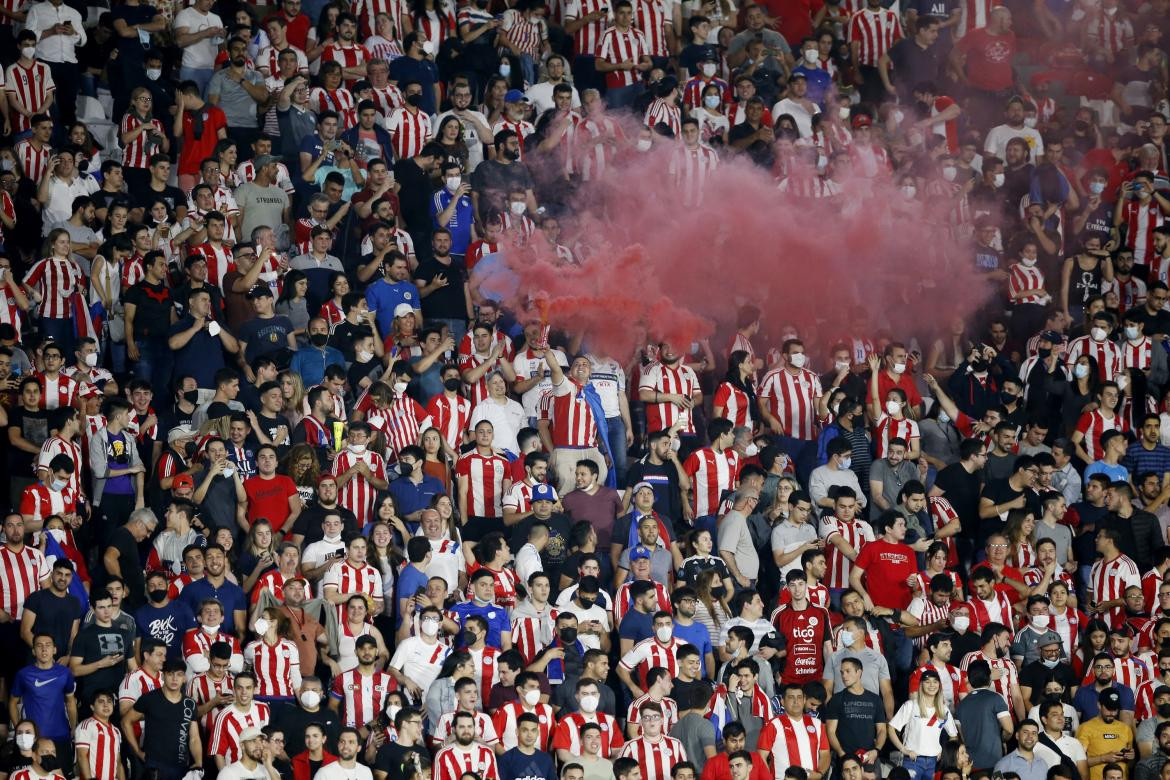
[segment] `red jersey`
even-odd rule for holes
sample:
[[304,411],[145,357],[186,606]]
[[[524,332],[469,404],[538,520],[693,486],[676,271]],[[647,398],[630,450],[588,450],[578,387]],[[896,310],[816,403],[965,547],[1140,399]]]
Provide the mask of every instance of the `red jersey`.
[[210,736],[211,740],[208,750],[210,755],[223,757],[227,764],[234,763],[240,759],[241,752],[239,742],[239,735],[246,728],[255,728],[260,729],[269,724],[271,718],[269,705],[263,702],[253,701],[248,711],[242,712],[233,704],[226,705],[216,716],[212,726]]
[[781,683],[804,683],[823,679],[825,641],[831,638],[830,616],[825,609],[810,605],[798,611],[790,607],[778,610],[772,620],[780,636],[787,640],[787,654]]
[[820,768],[820,755],[829,749],[826,729],[821,721],[807,714],[803,714],[795,720],[785,713],[768,722],[761,730],[758,741],[758,750],[769,752],[769,757],[774,768],[776,780],[781,780],[786,768],[790,766],[800,766],[810,768]]
[[334,680],[330,693],[331,697],[341,703],[344,726],[361,729],[381,714],[385,706],[388,695],[397,689],[397,682],[390,674],[375,670],[371,675],[363,675],[358,667],[338,676]]
[[[226,135],[227,125],[226,114],[217,106],[207,103],[199,111],[185,110],[183,118],[183,134],[177,170],[178,175],[198,175],[202,161],[209,157],[215,157],[214,151],[220,137],[221,129]],[[202,126],[200,135],[196,136],[194,116],[197,112],[200,116]]]
[[275,645],[270,645],[264,640],[259,639],[252,642],[244,649],[245,660],[250,663],[257,678],[255,695],[262,697],[293,697],[300,686],[301,676],[298,647],[289,639],[279,638]]
[[462,445],[464,432],[470,418],[471,406],[469,401],[461,396],[449,397],[445,393],[434,396],[428,403],[426,411],[431,420],[431,424],[438,429],[440,433],[452,449],[457,449]]
[[36,548],[24,544],[14,552],[9,543],[0,547],[0,607],[15,621],[19,621],[23,614],[24,603],[33,591],[40,589],[40,583],[49,577],[50,571],[43,554]]
[[[597,57],[613,64],[628,62],[638,63],[642,57],[650,55],[649,42],[641,30],[631,27],[624,32],[615,27],[611,27],[602,34],[597,51]],[[635,84],[637,70],[617,70],[605,73],[607,88],[615,89]],[[644,776],[642,780],[650,780]]]
[[733,489],[737,481],[739,470],[739,454],[731,449],[718,453],[709,447],[705,447],[690,454],[683,465],[683,470],[691,479],[692,506],[696,518],[716,514],[724,492]]

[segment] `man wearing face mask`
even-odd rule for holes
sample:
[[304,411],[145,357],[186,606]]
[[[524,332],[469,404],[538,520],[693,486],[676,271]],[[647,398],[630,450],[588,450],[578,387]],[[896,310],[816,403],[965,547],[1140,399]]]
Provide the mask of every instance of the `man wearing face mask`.
[[[1159,776],[1161,767],[1170,759],[1170,707],[1170,687],[1161,683],[1154,697],[1156,711],[1154,715],[1142,721],[1136,729],[1135,740],[1142,760],[1135,772],[1135,780],[1140,777],[1144,780]],[[1147,765],[1144,772],[1141,766],[1142,762]]]
[[414,105],[429,115],[435,115],[441,97],[438,72],[434,58],[433,44],[426,40],[422,32],[416,31],[403,36],[402,43],[404,56],[395,58],[390,64],[389,80],[402,86],[404,92],[408,92],[404,85],[414,81],[420,86],[419,99]]
[[1004,114],[1005,122],[989,130],[984,143],[984,154],[1003,158],[1006,154],[1008,142],[1015,137],[1024,139],[1030,151],[1030,159],[1034,162],[1039,160],[1044,151],[1043,141],[1039,132],[1033,127],[1025,126],[1025,104],[1023,99],[1014,95],[1007,103]]
[[1010,652],[1014,664],[1019,670],[1043,658],[1042,649],[1053,641],[1060,642],[1060,636],[1050,628],[1049,599],[1042,594],[1028,597],[1026,609],[1028,620],[1027,626],[1019,631],[1011,645]]
[[409,636],[399,642],[387,670],[414,701],[421,702],[431,684],[437,677],[451,649],[439,643],[438,639],[443,620],[441,611],[434,607],[426,607],[421,611],[419,622],[420,631],[417,635]]

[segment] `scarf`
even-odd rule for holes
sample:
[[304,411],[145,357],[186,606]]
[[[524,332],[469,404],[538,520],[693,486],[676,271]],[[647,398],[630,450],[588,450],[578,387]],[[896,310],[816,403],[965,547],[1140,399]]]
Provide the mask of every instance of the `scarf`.
[[[613,457],[613,452],[609,438],[605,415],[599,394],[594,386],[590,383],[586,383],[579,392],[589,406],[592,414],[599,438],[604,446],[602,451],[610,456],[612,465]],[[606,486],[616,489],[617,481],[616,471],[612,466],[607,471],[605,482]]]

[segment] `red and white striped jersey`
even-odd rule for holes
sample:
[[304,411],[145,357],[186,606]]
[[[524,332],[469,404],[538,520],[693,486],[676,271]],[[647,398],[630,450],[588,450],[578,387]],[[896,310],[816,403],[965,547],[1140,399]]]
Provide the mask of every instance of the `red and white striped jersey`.
[[716,514],[724,492],[734,488],[738,478],[739,468],[739,454],[731,449],[718,453],[709,447],[705,447],[690,454],[683,465],[683,469],[691,478],[692,507],[697,518]]
[[1166,684],[1160,677],[1152,676],[1139,685],[1135,691],[1135,703],[1134,714],[1135,722],[1139,723],[1148,718],[1155,716],[1156,712],[1153,700],[1154,691]]
[[[615,625],[619,625],[624,617],[633,607],[630,591],[633,581],[629,581],[622,584],[618,589],[613,599]],[[670,593],[666,586],[658,582],[654,583],[658,608],[667,611],[671,611]]]
[[[615,159],[617,146],[625,141],[625,134],[620,125],[610,118],[603,116],[594,116],[583,119],[576,137],[580,147],[577,168],[583,181],[592,181],[600,178]],[[595,140],[600,137],[613,138],[616,143],[599,143]]]
[[[1036,587],[1043,579],[1043,570],[1038,567],[1033,567],[1024,572],[1024,583],[1030,587]],[[1074,578],[1066,571],[1058,567],[1054,572],[1054,576],[1050,582],[1061,582],[1068,586],[1070,592],[1075,594],[1075,585]]]
[[[488,397],[487,380],[488,372],[473,383],[467,385],[470,393],[469,407],[473,409],[476,405]],[[462,375],[482,365],[487,360],[487,356],[473,351],[469,354],[458,356],[458,366]]]
[[246,728],[262,728],[270,723],[270,709],[267,703],[253,701],[247,711],[242,711],[234,704],[227,705],[217,714],[211,729],[209,753],[214,756],[222,756],[227,764],[240,760],[239,734]]
[[[713,175],[719,164],[718,154],[710,147],[699,143],[694,149],[682,145],[673,151],[668,167],[668,172],[672,176],[676,188],[683,192],[684,205],[691,207],[697,206],[702,202],[704,188],[709,178]],[[653,103],[647,110],[647,124],[650,125],[650,112],[654,107]]]
[[421,434],[433,424],[431,417],[413,398],[403,395],[393,401],[385,416],[385,432],[389,448],[396,456],[404,447],[418,444]]
[[415,29],[424,41],[429,41],[432,45],[435,52],[439,51],[445,38],[454,35],[457,27],[454,3],[447,7],[439,8],[435,11],[427,11],[421,15],[413,13],[412,18]]
[[1121,351],[1115,343],[1107,339],[1101,342],[1093,341],[1089,334],[1072,340],[1069,344],[1066,359],[1067,366],[1070,370],[1074,370],[1076,361],[1080,356],[1085,355],[1091,356],[1097,361],[1099,375],[1102,380],[1109,381],[1113,380],[1121,367]]
[[81,290],[85,280],[84,274],[73,260],[54,257],[47,257],[35,263],[25,277],[24,284],[36,290],[42,297],[40,312],[42,317],[58,319],[67,319],[73,316],[70,299],[73,294]]
[[[466,650],[471,656],[474,668],[474,677],[479,689],[481,701],[485,701],[490,698],[491,689],[499,682],[499,675],[498,658],[501,652],[498,648],[486,645],[480,650],[470,649]],[[457,622],[459,618],[454,618]]]
[[1001,623],[1011,631],[1014,637],[1015,631],[1010,600],[1004,592],[996,591],[991,600],[984,600],[972,595],[966,603],[971,616],[971,631],[979,633],[991,622]]
[[[255,61],[256,68],[267,78],[277,76],[279,72],[278,60],[281,49],[270,45],[260,51]],[[294,52],[297,58],[298,68],[302,75],[308,75],[308,60],[304,51],[288,43],[286,48]]]
[[[922,625],[928,625],[948,618],[951,611],[951,601],[941,606],[935,604],[929,596],[928,579],[922,571],[915,575],[922,595],[916,596],[911,602],[907,609]],[[926,634],[919,637],[914,638],[913,642],[916,648],[924,648],[930,635]],[[952,577],[952,581],[956,587],[961,587],[961,583],[953,572],[948,572]]]
[[673,133],[675,138],[681,137],[681,111],[678,106],[661,98],[655,98],[647,107],[642,123],[647,127],[653,128],[660,123],[667,125]]
[[407,11],[406,3],[401,0],[357,0],[353,4],[355,14],[358,18],[360,34],[364,37],[373,34],[376,30],[376,16],[381,13],[385,13],[390,16],[394,28],[401,36],[403,28],[402,20]]
[[[255,695],[262,697],[293,697],[300,686],[301,678],[299,652],[297,647],[290,639],[280,638],[275,645],[270,645],[264,640],[255,640],[244,648],[244,660],[251,665],[257,678]],[[335,570],[340,567],[332,567],[330,571]]]
[[[7,67],[4,78],[4,88],[10,102],[14,101],[33,115],[44,112],[50,93],[55,91],[55,84],[49,66],[45,63],[36,60],[28,69],[16,62]],[[19,133],[30,129],[29,117],[15,111],[11,111],[13,133]]]
[[957,40],[967,33],[975,29],[987,26],[992,9],[1004,5],[1003,0],[962,0],[960,22],[955,28],[954,36]]
[[1126,230],[1126,245],[1133,250],[1135,263],[1145,263],[1156,254],[1153,245],[1153,230],[1165,223],[1165,216],[1159,203],[1152,199],[1143,205],[1138,200],[1128,200],[1124,203],[1122,214]]
[[378,113],[382,115],[384,125],[386,119],[397,108],[401,108],[406,105],[406,96],[402,94],[402,90],[392,84],[388,84],[383,87],[370,87],[374,94],[374,103],[378,108]]
[[[142,132],[131,141],[123,151],[122,163],[124,167],[147,169],[149,165],[149,160],[155,149],[154,145],[149,143],[148,134],[153,133],[160,137],[165,137],[162,122],[157,119],[150,119],[150,125],[152,129]],[[144,124],[133,112],[129,112],[123,117],[119,131],[124,134],[132,132]]]
[[108,721],[103,721],[90,716],[76,727],[74,744],[76,748],[86,748],[87,752],[86,762],[88,770],[87,776],[95,780],[113,780],[117,777],[121,759],[121,744],[122,738],[120,729]]
[[554,447],[585,448],[594,446],[598,436],[598,427],[591,408],[586,398],[584,388],[566,376],[560,384],[552,387],[548,401],[549,418],[551,423],[550,434]]
[[[950,500],[942,496],[928,498],[928,509],[936,532],[952,522],[960,519]],[[958,564],[957,550],[954,535],[940,539],[936,534],[935,539],[942,542],[948,547],[948,566],[954,566]]]
[[688,759],[682,742],[663,734],[657,742],[652,742],[646,737],[639,737],[628,742],[621,750],[620,757],[636,759],[640,767],[642,780],[668,780],[671,776],[671,767]]
[[1061,638],[1065,651],[1069,657],[1074,656],[1078,649],[1080,628],[1087,622],[1087,617],[1074,607],[1066,607],[1063,614],[1055,614],[1051,616],[1049,625],[1050,629],[1056,632]]
[[[657,361],[647,368],[641,376],[638,386],[640,390],[645,389],[657,391],[660,395],[667,394],[677,394],[692,398],[700,389],[699,382],[694,371],[680,361],[675,367],[669,367]],[[654,403],[646,403],[647,427],[648,433],[671,428],[679,418],[685,421],[681,433],[695,433],[692,412],[669,402]]]
[[600,756],[606,757],[623,746],[625,741],[620,727],[614,717],[599,711],[591,715],[579,712],[564,715],[558,723],[553,738],[553,749],[558,750],[566,750],[576,757],[582,755],[580,730],[587,723],[597,723],[600,729],[601,749]]
[[[361,529],[371,520],[374,500],[378,492],[362,473],[354,473],[340,489],[339,498],[340,505],[354,513]],[[338,453],[334,461],[332,473],[337,476],[351,468],[359,462],[363,462],[368,466],[372,477],[378,480],[386,481],[386,470],[384,458],[376,453],[368,450],[359,455],[345,449]]]
[[[477,711],[472,713],[475,725],[474,739],[486,745],[493,747],[500,742],[497,730],[492,717],[483,712]],[[433,739],[436,744],[441,744],[449,740],[453,731],[455,711],[450,711],[443,714],[434,728]]]
[[1084,436],[1082,444],[1091,462],[1097,460],[1101,457],[1102,451],[1100,443],[1101,437],[1107,431],[1115,430],[1126,432],[1129,428],[1128,422],[1119,414],[1115,413],[1110,417],[1106,417],[1100,409],[1082,414],[1075,428]]
[[505,115],[492,126],[491,130],[494,135],[504,130],[509,130],[517,134],[520,144],[520,160],[524,160],[525,144],[526,138],[536,131],[533,124],[525,120],[512,121]]
[[1018,544],[1012,556],[1013,561],[1016,566],[1021,569],[1034,566],[1037,560],[1035,550],[1031,543],[1025,539]]
[[511,633],[512,646],[525,658],[526,663],[531,663],[539,653],[553,642],[553,630],[558,610],[554,608],[549,610],[546,615],[538,616],[522,616],[513,619]]
[[456,474],[467,483],[467,503],[466,510],[468,516],[497,518],[502,516],[502,500],[505,493],[504,484],[509,471],[508,462],[500,456],[493,453],[485,455],[476,450],[465,454],[456,464]]
[[40,408],[50,410],[68,408],[75,405],[80,387],[77,382],[60,371],[55,377],[50,377],[43,373],[37,372],[35,376],[41,389]]
[[523,13],[514,9],[505,11],[502,19],[500,29],[507,33],[509,40],[520,52],[536,59],[540,58],[543,43],[548,40],[548,32],[546,24],[542,17],[526,18]]
[[[142,667],[127,674],[120,685],[118,692],[118,703],[125,702],[133,703],[147,693],[157,689],[161,686],[161,677],[152,677]],[[144,730],[145,722],[139,721],[134,724],[135,734],[140,738]]]
[[1091,14],[1085,29],[1085,33],[1091,45],[1098,47],[1111,57],[1117,57],[1125,48],[1134,45],[1134,32],[1132,22],[1122,14],[1107,15],[1099,6],[1095,13]]
[[784,435],[807,441],[816,438],[815,421],[817,401],[822,394],[819,377],[812,371],[801,367],[794,375],[788,368],[779,366],[768,371],[762,379],[758,393],[760,399],[766,399],[770,413],[782,424]]
[[646,676],[650,669],[658,667],[667,669],[673,678],[678,674],[678,652],[686,643],[673,635],[667,643],[660,642],[656,636],[643,640],[634,645],[620,660],[620,666],[631,672],[635,672],[641,686],[646,688]]
[[473,774],[484,780],[500,780],[494,750],[488,746],[474,742],[466,748],[454,743],[439,750],[435,757],[434,766],[434,780],[459,780],[466,774]]
[[833,536],[840,535],[859,555],[865,544],[874,541],[873,529],[868,522],[857,519],[847,522],[840,520],[835,517],[828,517],[821,520],[819,528],[819,536],[826,541],[825,549],[827,566],[823,584],[828,588],[850,588],[849,580],[853,562],[831,542]]
[[550,705],[538,702],[532,710],[526,710],[518,699],[507,703],[492,716],[492,721],[499,741],[507,750],[517,746],[517,718],[523,713],[528,712],[536,715],[539,721],[540,735],[536,746],[538,750],[544,751],[549,749],[556,720],[554,713]]
[[875,458],[882,458],[886,457],[890,440],[896,438],[904,439],[911,448],[913,439],[921,438],[917,422],[908,418],[897,419],[883,413],[879,417],[873,429],[873,438],[875,446]]
[[723,410],[718,416],[732,421],[735,427],[753,427],[751,403],[747,393],[735,387],[728,382],[722,382],[716,391],[713,402],[713,406]]
[[1122,658],[1114,657],[1114,681],[1126,686],[1132,691],[1136,691],[1141,684],[1152,679],[1154,675],[1145,662],[1132,655]]
[[[1122,599],[1126,588],[1141,585],[1141,575],[1134,561],[1123,554],[1120,554],[1109,562],[1099,558],[1091,568],[1090,581],[1093,603]],[[1111,627],[1119,627],[1125,620],[1125,607],[1117,607],[1099,616]]]
[[309,98],[309,105],[318,113],[328,110],[336,111],[339,116],[340,130],[346,130],[357,125],[357,117],[356,102],[352,93],[344,87],[328,90],[322,87],[316,87],[311,90]]
[[385,128],[390,134],[394,153],[398,159],[406,159],[417,155],[433,134],[430,117],[425,112],[417,109],[412,112],[409,106],[393,109],[385,121]]
[[[348,595],[357,594],[368,595],[375,603],[384,601],[383,581],[378,569],[367,563],[360,568],[352,564],[348,558],[329,568],[322,577],[320,587],[321,598],[325,597],[325,588],[329,586],[337,587],[339,593]],[[339,622],[344,621],[344,604],[337,604]]]
[[469,401],[461,396],[449,397],[444,392],[432,398],[428,403],[426,411],[430,418],[432,425],[437,428],[450,447],[457,450],[463,444],[463,434],[467,427],[471,411],[471,405]]
[[[678,722],[679,716],[677,703],[669,697],[665,697],[658,702],[663,710],[663,731],[668,734]],[[643,703],[653,700],[648,692],[633,700],[627,708],[626,721],[628,725],[638,725],[637,736],[642,736],[640,724],[640,713],[639,709]]]
[[27,139],[17,143],[15,149],[18,165],[24,176],[34,182],[39,182],[44,173],[51,154],[51,147],[47,144],[38,149]]
[[941,691],[948,709],[953,712],[961,695],[969,692],[965,673],[958,668],[948,663],[940,664],[930,662],[919,667],[912,673],[909,684],[909,692],[913,695],[918,689],[922,675],[925,671],[932,670],[938,674],[941,682]]
[[145,268],[143,263],[144,257],[141,253],[136,252],[122,263],[120,276],[122,292],[124,292],[134,285],[145,279]]
[[1009,269],[1008,289],[1013,305],[1026,304],[1043,304],[1043,296],[1031,293],[1044,289],[1045,281],[1043,273],[1034,265],[1030,267],[1022,263],[1013,263]]
[[21,497],[20,508],[20,514],[32,516],[36,521],[42,521],[55,514],[71,514],[76,512],[76,494],[68,488],[58,491],[52,490],[49,485],[38,483],[25,487]]
[[1013,712],[1013,704],[1011,694],[1012,690],[1018,686],[1018,671],[1015,663],[1008,658],[993,658],[986,655],[981,649],[967,654],[962,660],[960,667],[961,671],[966,674],[971,663],[977,660],[982,660],[987,662],[991,669],[993,677],[995,670],[999,669],[1002,673],[998,680],[992,680],[991,689],[1000,694],[1008,708],[1009,712]]
[[18,550],[13,550],[9,543],[0,547],[0,607],[15,621],[22,619],[24,603],[32,592],[39,589],[42,581],[46,581],[51,573],[44,556],[38,548],[22,544]]
[[345,69],[355,68],[359,67],[370,59],[370,53],[361,44],[352,44],[347,46],[340,42],[335,42],[326,46],[320,56],[321,63],[330,62],[338,62]]
[[335,678],[331,690],[331,696],[340,702],[345,726],[357,728],[364,727],[383,711],[388,695],[397,689],[397,683],[391,675],[377,670],[367,676],[362,674],[360,668],[355,668]]
[[606,14],[605,18],[585,23],[579,28],[574,37],[575,49],[578,55],[597,55],[601,39],[612,17],[609,0],[570,0],[565,4],[564,13],[565,22],[571,19],[579,19],[590,14],[601,12]]
[[1120,344],[1121,354],[1121,366],[1123,370],[1135,368],[1146,372],[1151,366],[1152,360],[1153,340],[1147,336],[1142,336],[1137,342],[1133,342],[1128,339]]
[[847,30],[847,39],[850,43],[857,42],[860,46],[858,57],[858,64],[876,67],[881,57],[887,53],[894,43],[902,37],[901,24],[896,13],[888,8],[875,11],[866,8],[854,14],[849,23]]
[[672,24],[672,15],[673,3],[656,0],[633,0],[633,27],[642,32],[647,40],[649,54],[653,57],[667,57],[670,53],[667,46],[666,33],[668,25]]
[[80,476],[85,465],[82,452],[81,446],[74,442],[63,439],[58,434],[49,439],[43,444],[37,459],[37,469],[47,469],[50,462],[58,455],[67,455],[75,467],[66,484],[66,489],[78,496],[83,495]]
[[194,673],[190,668],[190,659],[196,655],[202,655],[210,659],[209,653],[211,645],[219,641],[228,642],[231,646],[233,655],[240,654],[240,646],[238,641],[235,637],[220,630],[213,634],[209,634],[200,627],[186,630],[183,638],[182,649],[183,657],[188,663],[188,673]]
[[802,766],[812,770],[823,769],[820,765],[821,754],[828,750],[827,732],[821,721],[806,714],[796,719],[784,714],[770,720],[761,731],[758,742],[758,750],[769,751],[770,762],[774,768],[776,779],[780,780],[788,766]]
[[[623,33],[616,26],[608,29],[602,34],[597,51],[597,57],[613,64],[628,62],[638,63],[642,57],[650,55],[649,43],[642,31],[632,26]],[[636,84],[636,69],[610,71],[605,74],[607,88],[614,89]]]
[[206,260],[207,268],[208,282],[217,286],[223,292],[223,277],[230,271],[236,270],[231,247],[221,243],[218,247],[208,241],[194,247],[190,250],[192,254],[200,255]]
[[[222,694],[232,695],[234,678],[230,673],[225,673],[224,677],[218,680],[213,677],[210,672],[203,672],[191,678],[187,686],[187,695],[194,699],[197,705],[202,705]],[[223,708],[212,708],[199,720],[199,725],[205,732],[210,733],[216,717]]]

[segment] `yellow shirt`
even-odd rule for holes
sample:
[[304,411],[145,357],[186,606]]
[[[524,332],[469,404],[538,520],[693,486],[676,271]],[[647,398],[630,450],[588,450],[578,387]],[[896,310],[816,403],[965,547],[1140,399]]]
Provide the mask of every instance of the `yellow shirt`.
[[[1107,725],[1099,716],[1081,724],[1076,735],[1091,762],[1092,757],[1119,752],[1124,749],[1133,747],[1134,739],[1133,731],[1130,726],[1118,719]],[[1102,780],[1105,763],[1100,763],[1090,768],[1089,780]],[[1127,762],[1119,762],[1124,776],[1128,775]]]

